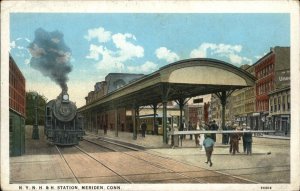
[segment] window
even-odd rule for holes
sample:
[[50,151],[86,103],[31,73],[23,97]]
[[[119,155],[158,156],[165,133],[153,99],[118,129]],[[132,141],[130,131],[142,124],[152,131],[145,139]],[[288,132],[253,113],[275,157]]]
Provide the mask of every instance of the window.
[[274,98],[274,112],[277,112],[277,98]]
[[287,110],[290,110],[290,95],[287,95]]
[[271,105],[270,109],[270,113],[274,112],[273,111],[273,106]]
[[285,104],[286,106],[285,101],[285,95],[283,95],[282,98],[282,110],[285,111]]

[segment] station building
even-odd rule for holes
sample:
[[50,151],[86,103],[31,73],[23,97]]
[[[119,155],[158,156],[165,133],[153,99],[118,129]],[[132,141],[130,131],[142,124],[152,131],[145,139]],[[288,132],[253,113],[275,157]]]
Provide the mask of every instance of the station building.
[[[234,90],[253,86],[255,82],[255,77],[247,72],[228,63],[219,60],[199,58],[194,58],[175,62],[167,65],[152,73],[144,76],[130,75],[126,81],[122,79],[126,74],[117,74],[109,74],[103,82],[96,83],[94,90],[90,92],[86,98],[86,105],[77,110],[85,119],[84,126],[86,130],[98,133],[100,129],[113,130],[118,137],[118,131],[133,131],[133,139],[136,139],[138,131],[139,124],[138,120],[142,117],[140,114],[145,108],[152,109],[153,120],[149,130],[153,132],[153,127],[159,117],[158,110],[162,105],[162,117],[161,115],[162,126],[163,142],[167,143],[167,133],[170,126],[170,121],[177,121],[177,126],[183,123],[184,115],[184,108],[190,98],[215,93],[220,100],[222,116],[225,116],[225,111],[227,99]],[[188,110],[190,119],[194,121],[199,120],[196,115],[200,113],[196,109]],[[172,108],[177,109],[179,108],[179,117],[172,116]],[[204,114],[208,119],[210,115],[210,107],[206,104],[207,111]],[[221,125],[225,125],[224,118],[221,118]],[[175,106],[174,102],[179,104]],[[214,78],[210,77],[214,74]],[[114,86],[111,90],[110,86]]]
[[[90,131],[97,132],[105,129],[113,131],[115,128],[115,112],[118,113],[117,120],[121,131],[133,132],[132,109],[123,107],[125,108],[120,108],[116,111],[113,109],[108,110],[104,112],[97,112],[90,116],[89,118],[86,114],[85,121],[85,127]],[[86,105],[93,104],[98,100],[130,83],[144,76],[144,74],[122,73],[110,73],[105,77],[105,81],[97,82],[94,86],[94,90],[88,93],[88,97],[85,97],[86,101]],[[137,126],[140,126],[142,121],[147,123],[147,133],[154,134],[153,113],[153,104],[148,106],[144,106],[139,108],[139,120],[137,120]],[[178,127],[179,117],[179,108],[172,102],[168,102],[168,124]],[[161,125],[162,127],[162,108],[160,103],[156,107],[156,120],[158,124],[159,128],[158,134],[162,134]]]
[[25,83],[25,79],[23,75],[16,64],[14,60],[10,54],[9,59],[9,145],[10,145],[9,149],[10,156],[19,156],[25,153],[25,117],[26,100]]

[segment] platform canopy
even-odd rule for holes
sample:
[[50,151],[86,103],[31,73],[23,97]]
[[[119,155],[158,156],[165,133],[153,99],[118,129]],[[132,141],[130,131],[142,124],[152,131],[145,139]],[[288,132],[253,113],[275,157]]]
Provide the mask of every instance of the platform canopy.
[[183,60],[167,65],[152,73],[136,80],[112,92],[92,103],[79,108],[79,112],[87,110],[92,110],[96,109],[104,110],[119,107],[132,107],[148,105],[160,103],[166,101],[178,100],[196,96],[239,89],[252,86],[255,84],[255,77],[246,71],[230,64],[219,60],[202,58],[191,59]]

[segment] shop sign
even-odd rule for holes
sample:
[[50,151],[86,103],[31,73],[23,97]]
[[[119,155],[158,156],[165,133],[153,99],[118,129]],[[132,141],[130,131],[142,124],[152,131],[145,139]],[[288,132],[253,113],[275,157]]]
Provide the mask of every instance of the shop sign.
[[282,88],[290,86],[290,70],[284,70],[282,71],[276,71],[275,75],[276,75],[275,81],[277,88]]

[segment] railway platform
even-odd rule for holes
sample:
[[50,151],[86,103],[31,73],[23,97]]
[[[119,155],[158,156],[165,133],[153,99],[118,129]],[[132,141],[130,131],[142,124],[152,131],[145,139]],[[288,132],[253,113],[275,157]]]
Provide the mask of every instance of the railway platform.
[[[236,155],[230,155],[228,152],[228,146],[220,144],[220,137],[217,136],[217,144],[212,155],[213,166],[211,167],[205,163],[206,158],[205,151],[201,151],[199,147],[195,147],[195,140],[190,140],[188,135],[183,141],[183,146],[173,149],[168,145],[162,144],[162,136],[147,135],[143,139],[139,134],[137,139],[133,141],[131,133],[124,132],[120,132],[116,138],[113,131],[108,131],[106,135],[87,132],[83,140],[77,147],[57,147],[46,142],[43,132],[43,128],[39,127],[40,137],[39,141],[31,139],[32,130],[30,126],[26,126],[26,145],[25,154],[20,157],[9,157],[9,165],[10,183],[15,184],[22,184],[26,183],[37,184],[43,184],[62,183],[66,184],[79,183],[107,184],[112,183],[223,183],[243,183],[247,184],[266,183],[288,183],[290,180],[290,165],[289,140],[282,140],[255,138],[253,146],[253,153],[251,156],[240,153]],[[240,145],[240,152],[242,149],[242,145]],[[115,145],[110,143],[118,143]]]

